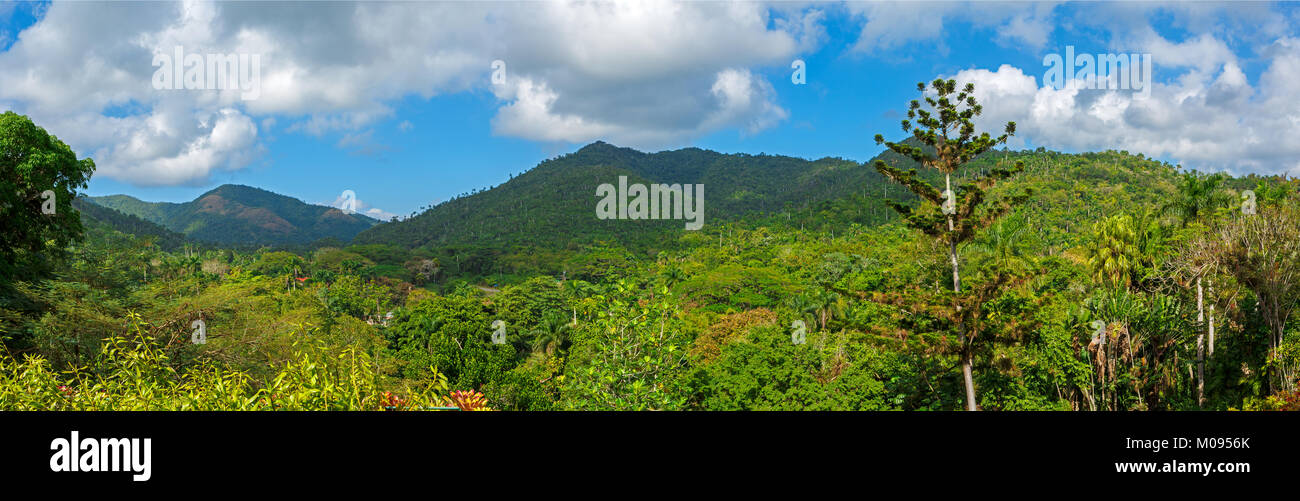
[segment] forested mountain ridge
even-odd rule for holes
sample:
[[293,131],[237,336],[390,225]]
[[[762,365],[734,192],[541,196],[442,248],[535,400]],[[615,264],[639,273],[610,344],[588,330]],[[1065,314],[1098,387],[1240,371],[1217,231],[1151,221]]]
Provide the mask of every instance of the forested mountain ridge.
[[356,236],[355,244],[382,243],[408,247],[470,245],[504,248],[525,246],[557,248],[609,239],[634,247],[657,246],[662,240],[664,231],[683,229],[683,220],[598,220],[595,214],[597,186],[606,183],[617,185],[619,176],[627,176],[627,183],[704,184],[704,225],[768,214],[790,208],[806,207],[817,201],[836,199],[881,183],[884,178],[855,162],[834,158],[811,160],[772,155],[726,154],[695,148],[646,153],[597,141],[575,152],[548,160],[499,186],[448,201],[402,222],[381,224]]
[[256,188],[239,185],[222,185],[186,203],[147,202],[125,195],[87,197],[90,202],[141,218],[198,241],[240,245],[302,244],[325,238],[347,241],[361,231],[377,223],[374,219],[358,214],[347,214],[338,209],[305,203],[297,199]]
[[167,229],[146,219],[87,201],[83,198],[77,198],[72,204],[80,213],[83,225],[90,229],[100,225],[110,230],[145,238],[153,238],[159,247],[166,250],[174,250],[180,248],[186,241],[186,237],[182,234]]
[[[516,247],[560,248],[600,241],[613,242],[635,248],[659,248],[681,236],[682,221],[644,220],[599,220],[595,215],[597,185],[617,182],[618,176],[628,176],[628,183],[704,184],[706,227],[720,225],[788,224],[798,228],[816,228],[832,222],[874,225],[897,219],[883,201],[915,202],[915,196],[884,180],[870,165],[878,158],[903,169],[916,168],[915,162],[887,150],[864,164],[833,157],[811,160],[775,155],[726,154],[695,148],[646,153],[597,141],[571,154],[551,159],[499,186],[453,199],[404,221],[381,224],[358,234],[353,243],[396,245],[409,248],[474,246],[501,249]],[[1088,221],[1074,221],[1068,215],[1076,206],[1095,217],[1106,207],[1134,202],[1152,209],[1174,189],[1177,167],[1125,152],[1066,154],[1040,149],[1033,151],[992,151],[971,162],[956,173],[953,184],[960,185],[969,174],[1022,161],[1028,170],[1012,182],[1014,186],[1030,186],[1044,193],[1030,204],[1043,212],[1036,221],[1045,228],[1051,220],[1064,235]],[[932,172],[921,172],[920,177],[934,184],[943,184]]]

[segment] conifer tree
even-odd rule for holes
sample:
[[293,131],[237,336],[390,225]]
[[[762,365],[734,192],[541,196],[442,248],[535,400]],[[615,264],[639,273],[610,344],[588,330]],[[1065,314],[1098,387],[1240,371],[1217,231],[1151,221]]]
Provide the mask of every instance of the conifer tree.
[[941,241],[947,245],[952,271],[952,290],[958,297],[953,306],[968,410],[977,410],[972,368],[973,344],[979,332],[967,332],[967,319],[974,311],[963,311],[962,290],[958,253],[959,245],[975,237],[976,233],[990,225],[1013,208],[1025,202],[1030,196],[1028,191],[993,200],[986,200],[987,192],[997,183],[1024,170],[1023,163],[1018,161],[1011,169],[1000,165],[982,174],[971,175],[954,191],[952,177],[965,164],[1005,142],[1015,133],[1015,122],[1008,122],[1002,135],[994,137],[986,132],[977,134],[973,120],[983,112],[974,95],[975,85],[968,82],[959,92],[955,80],[936,79],[930,84],[928,93],[924,82],[917,83],[917,90],[923,94],[924,107],[921,100],[912,100],[901,129],[911,133],[913,141],[887,142],[879,133],[874,137],[877,142],[927,168],[939,171],[944,177],[944,191],[940,190],[921,179],[915,169],[902,170],[879,159],[873,166],[887,178],[906,187],[921,199],[921,206],[916,209],[891,200],[885,200],[903,219],[907,225]]

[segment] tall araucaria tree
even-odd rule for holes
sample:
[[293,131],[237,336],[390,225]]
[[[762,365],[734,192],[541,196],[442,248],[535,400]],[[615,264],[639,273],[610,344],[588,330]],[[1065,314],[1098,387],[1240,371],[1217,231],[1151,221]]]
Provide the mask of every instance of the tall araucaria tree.
[[1019,161],[1010,169],[1000,166],[979,175],[970,175],[954,191],[952,177],[966,163],[1002,144],[1015,133],[1015,122],[1008,122],[1003,133],[995,138],[986,132],[977,134],[974,119],[983,112],[974,95],[975,85],[968,82],[959,92],[955,80],[935,79],[927,89],[924,82],[917,84],[917,90],[923,94],[923,100],[912,100],[901,129],[910,133],[916,142],[888,142],[879,134],[875,136],[875,141],[927,168],[935,169],[944,175],[945,190],[941,191],[920,178],[915,169],[902,170],[879,159],[873,166],[887,178],[906,187],[921,199],[921,206],[917,209],[889,200],[885,200],[903,219],[907,225],[937,239],[946,244],[952,269],[952,289],[956,298],[952,308],[960,347],[958,351],[962,367],[967,410],[978,410],[972,371],[974,342],[979,335],[975,328],[967,333],[968,320],[975,318],[980,304],[973,304],[986,294],[971,297],[972,301],[963,301],[958,251],[959,245],[974,238],[977,233],[1029,198],[1029,191],[987,201],[989,188],[1023,170],[1025,166]]

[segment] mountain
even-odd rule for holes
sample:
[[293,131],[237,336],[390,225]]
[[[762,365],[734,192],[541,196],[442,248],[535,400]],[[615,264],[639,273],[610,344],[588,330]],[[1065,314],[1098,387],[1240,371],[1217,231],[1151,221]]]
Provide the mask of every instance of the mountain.
[[157,224],[136,216],[90,202],[83,197],[79,197],[72,202],[73,207],[79,211],[83,225],[88,229],[100,226],[116,231],[141,237],[153,237],[156,245],[165,250],[175,250],[185,244],[187,238],[183,235],[167,229]]
[[272,245],[281,244],[303,244],[324,238],[331,238],[346,241],[378,222],[374,219],[358,214],[347,214],[335,208],[305,203],[297,199],[253,187],[238,185],[222,185],[186,203],[147,202],[125,195],[87,197],[90,202],[151,222],[195,240],[226,244]]
[[807,207],[817,202],[847,197],[883,183],[883,176],[857,162],[836,158],[811,160],[775,155],[725,154],[693,147],[650,154],[597,141],[573,153],[550,159],[497,187],[453,199],[406,220],[381,224],[360,233],[352,242],[358,244],[381,243],[410,247],[471,245],[504,248],[514,246],[561,247],[610,239],[629,245],[655,246],[670,235],[673,240],[684,230],[685,220],[604,220],[596,218],[597,186],[606,183],[617,186],[620,176],[627,176],[627,183],[704,184],[704,226]]

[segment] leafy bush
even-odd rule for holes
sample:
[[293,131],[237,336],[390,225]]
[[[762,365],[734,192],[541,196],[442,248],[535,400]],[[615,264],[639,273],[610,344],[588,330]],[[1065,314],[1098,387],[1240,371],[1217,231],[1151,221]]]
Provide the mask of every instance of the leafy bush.
[[417,409],[435,407],[484,407],[482,396],[463,395],[457,400],[448,394],[445,379],[437,375],[421,384],[396,384],[384,377],[372,355],[354,345],[332,350],[322,343],[306,341],[295,345],[294,357],[269,381],[257,382],[246,372],[227,368],[211,361],[181,370],[175,367],[158,339],[146,335],[144,326],[136,322],[133,337],[119,336],[105,339],[99,357],[90,365],[59,372],[44,357],[0,355],[0,408],[11,410],[344,410]]

